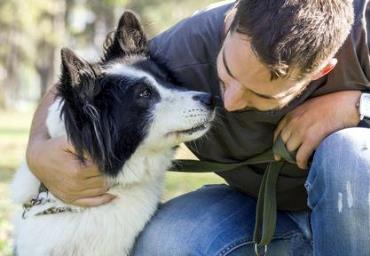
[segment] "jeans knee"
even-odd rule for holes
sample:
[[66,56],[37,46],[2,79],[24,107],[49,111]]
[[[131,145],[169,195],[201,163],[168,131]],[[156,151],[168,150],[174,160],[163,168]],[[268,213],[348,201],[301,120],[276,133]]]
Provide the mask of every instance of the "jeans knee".
[[160,255],[192,255],[191,253],[189,254],[184,242],[180,242],[177,238],[176,240],[177,234],[175,233],[171,233],[168,229],[166,233],[161,231],[158,225],[148,225],[145,229],[140,235],[137,240],[133,251],[132,256]]
[[370,129],[360,128],[350,128],[335,132],[330,135],[323,140],[316,151],[317,155],[323,154],[327,156],[331,155],[336,158],[340,157],[344,159],[348,158],[362,150],[367,150],[368,147],[370,147],[370,140],[365,137],[370,136]]
[[[370,166],[370,129],[358,128],[349,128],[351,129],[346,129],[333,133],[323,140],[317,149],[313,159],[312,167],[316,168],[311,168],[313,172],[320,170],[325,178],[330,178],[331,181],[337,177],[342,179],[344,177],[353,176],[353,170],[357,168],[359,163],[364,166]],[[369,172],[365,169],[363,174],[366,178]]]
[[[360,128],[351,128],[336,132],[324,139],[316,151],[309,173],[306,183],[306,187],[309,197],[309,204],[315,202],[324,196],[328,198],[336,197],[336,201],[340,202],[340,196],[344,194],[349,195],[349,202],[351,202],[353,193],[355,190],[357,195],[362,194],[367,197],[366,192],[370,186],[370,129]],[[357,190],[361,187],[363,192]]]

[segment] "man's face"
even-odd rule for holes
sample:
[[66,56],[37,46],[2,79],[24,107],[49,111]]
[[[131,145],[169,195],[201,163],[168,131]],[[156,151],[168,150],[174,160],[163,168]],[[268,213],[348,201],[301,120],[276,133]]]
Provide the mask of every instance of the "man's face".
[[262,111],[272,110],[281,108],[298,96],[305,88],[308,83],[309,79],[298,81],[288,78],[271,80],[270,72],[261,62],[252,50],[250,43],[245,35],[235,32],[229,32],[226,36],[224,43],[217,58],[217,70],[220,82],[222,96],[226,110],[231,111],[254,109]]

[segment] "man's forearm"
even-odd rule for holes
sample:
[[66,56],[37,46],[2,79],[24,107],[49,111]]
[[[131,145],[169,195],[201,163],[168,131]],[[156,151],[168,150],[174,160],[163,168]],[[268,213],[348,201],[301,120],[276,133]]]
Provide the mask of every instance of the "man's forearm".
[[28,165],[33,172],[34,170],[33,165],[35,158],[37,154],[35,151],[35,147],[33,147],[34,143],[36,145],[38,141],[46,140],[49,137],[46,125],[46,120],[48,112],[49,107],[54,100],[56,92],[56,85],[53,85],[42,99],[35,113],[33,118],[30,132],[29,139],[27,147],[26,158]]
[[42,99],[34,115],[32,122],[29,139],[29,144],[38,139],[46,139],[48,138],[48,134],[46,124],[46,120],[49,106],[51,105],[54,100],[56,91],[56,85],[54,85],[46,94]]

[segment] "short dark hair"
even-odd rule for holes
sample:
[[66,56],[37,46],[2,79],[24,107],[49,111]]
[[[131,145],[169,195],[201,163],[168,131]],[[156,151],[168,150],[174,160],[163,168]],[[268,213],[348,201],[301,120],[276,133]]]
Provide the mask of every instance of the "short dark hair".
[[239,0],[236,6],[237,10],[233,21],[230,28],[231,32],[237,32],[247,36],[255,53],[271,72],[271,80],[291,76],[293,71],[298,72],[298,76],[293,78],[300,79],[314,70],[326,60],[334,56],[347,37],[352,27],[354,16],[353,11],[352,0]]

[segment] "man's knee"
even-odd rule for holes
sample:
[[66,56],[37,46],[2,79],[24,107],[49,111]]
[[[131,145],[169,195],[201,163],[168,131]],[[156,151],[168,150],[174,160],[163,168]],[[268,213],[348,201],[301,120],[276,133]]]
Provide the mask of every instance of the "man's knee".
[[[337,177],[341,179],[353,177],[353,171],[361,166],[365,167],[370,165],[370,129],[364,128],[351,128],[349,129],[345,129],[334,133],[324,139],[317,149],[313,159],[312,167],[315,167],[313,171],[321,169],[325,169],[325,173],[323,175],[331,179]],[[363,169],[359,170],[364,177],[369,176],[369,169]]]
[[[362,128],[352,128],[339,131],[327,137],[316,150],[306,183],[306,187],[309,195],[309,202],[314,202],[324,196],[328,198],[333,198],[332,202],[340,202],[340,196],[344,193],[350,196],[349,200],[351,203],[352,197],[363,195],[367,197],[364,193],[368,193],[368,187],[370,187],[370,129]],[[357,191],[361,186],[362,192]]]
[[174,199],[163,205],[152,219],[140,236],[135,246],[134,255],[158,255],[162,256],[169,255],[214,255],[225,246],[237,241],[244,239],[252,239],[255,207],[255,200],[252,199],[226,186],[209,186],[204,188]]
[[171,223],[167,222],[164,220],[153,219],[147,226],[137,239],[134,250],[133,255],[137,256],[156,255],[187,255],[183,253],[185,253],[190,249],[187,241],[179,241],[177,234],[181,231],[179,226],[177,232],[175,230],[177,226],[171,226]]

